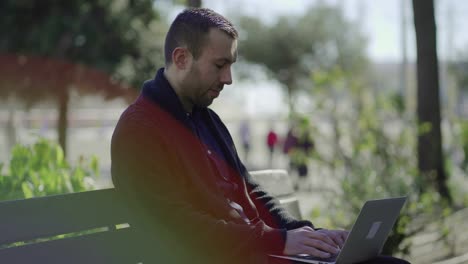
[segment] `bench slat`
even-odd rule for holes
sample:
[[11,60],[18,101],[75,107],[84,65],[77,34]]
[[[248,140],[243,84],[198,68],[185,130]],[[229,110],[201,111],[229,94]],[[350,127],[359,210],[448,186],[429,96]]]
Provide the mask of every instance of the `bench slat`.
[[105,227],[128,222],[128,212],[125,212],[125,207],[120,201],[120,199],[114,189],[100,190],[69,194],[50,196],[20,200],[1,202],[0,207],[1,216],[0,219],[0,245],[15,242],[81,231],[101,227]]
[[0,260],[4,263],[27,264],[45,263],[50,264],[74,264],[93,263],[134,264],[139,263],[138,258],[136,253],[131,251],[131,231],[129,227],[128,229],[120,229],[116,231],[98,233],[76,237],[50,241],[4,249],[0,249]]

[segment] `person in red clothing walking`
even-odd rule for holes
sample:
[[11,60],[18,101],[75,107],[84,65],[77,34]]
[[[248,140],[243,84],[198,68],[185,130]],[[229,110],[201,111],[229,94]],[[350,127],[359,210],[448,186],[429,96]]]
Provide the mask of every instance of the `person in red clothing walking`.
[[269,151],[269,168],[272,168],[273,161],[275,149],[278,142],[278,137],[272,126],[269,131],[267,135],[267,144]]

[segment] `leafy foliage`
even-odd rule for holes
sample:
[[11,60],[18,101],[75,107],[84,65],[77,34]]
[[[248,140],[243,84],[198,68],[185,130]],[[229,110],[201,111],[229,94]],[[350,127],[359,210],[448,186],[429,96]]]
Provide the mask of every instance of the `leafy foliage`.
[[439,215],[447,215],[451,209],[443,200],[434,186],[423,181],[417,167],[416,144],[418,129],[415,122],[404,117],[397,101],[385,94],[375,95],[359,82],[348,82],[343,71],[336,69],[329,72],[319,71],[314,74],[312,81],[314,85],[314,97],[317,102],[314,114],[329,123],[330,129],[325,132],[317,131],[314,137],[315,142],[327,142],[331,147],[329,152],[317,150],[315,158],[319,171],[328,172],[322,177],[333,177],[339,184],[338,190],[324,199],[330,203],[326,206],[327,225],[350,228],[365,200],[407,195],[409,200],[396,223],[396,227],[384,247],[384,253],[391,254],[397,252],[405,254],[409,253],[409,242],[408,238],[421,231],[428,220],[441,219]]
[[357,26],[346,19],[338,8],[326,5],[322,3],[308,9],[302,17],[280,17],[274,25],[266,25],[257,19],[250,17],[243,17],[240,21],[240,27],[244,30],[240,45],[240,53],[247,61],[264,65],[275,77],[279,81],[288,89],[291,110],[293,110],[294,102],[293,98],[297,91],[307,89],[304,81],[308,82],[310,73],[318,69],[329,70],[338,67],[351,74],[357,74],[365,71],[367,63],[365,52],[365,39],[359,31]]
[[[58,141],[66,155],[67,115],[71,88],[75,89],[79,92],[96,94],[106,88],[113,88],[117,82],[129,84],[134,87],[140,87],[141,83],[153,74],[155,65],[162,65],[162,33],[166,25],[160,21],[152,0],[73,0],[64,2],[52,0],[0,0],[0,29],[2,36],[0,43],[0,54],[18,57],[15,64],[11,64],[12,71],[0,71],[0,79],[9,81],[0,83],[0,99],[7,98],[13,95],[28,107],[51,97],[58,103]],[[96,72],[100,77],[98,82],[94,82]],[[10,65],[6,60],[0,57],[2,63]],[[123,94],[118,91],[110,94]],[[29,93],[20,93],[25,89]],[[61,64],[70,67],[59,67]],[[27,71],[23,66],[31,70]],[[30,63],[35,61],[40,63]]]
[[[96,157],[92,157],[88,160],[84,158],[80,158],[77,165],[73,166],[68,163],[64,157],[62,149],[56,144],[41,138],[31,146],[17,145],[12,149],[12,157],[6,174],[0,174],[0,200],[8,200],[75,192],[88,190],[96,188],[92,177],[99,176],[99,164]],[[0,173],[3,166],[0,162]]]
[[[116,0],[104,0],[100,1],[78,0],[63,2],[50,0],[40,1],[35,0],[23,1],[7,0],[0,3],[0,30],[4,33],[0,42],[0,52],[40,56],[50,58],[62,59],[77,64],[83,64],[113,74],[124,61],[130,61],[136,72],[147,70],[147,66],[162,58],[161,56],[148,56],[147,51],[153,55],[153,48],[163,42],[157,38],[162,36],[152,34],[153,46],[148,46],[148,42],[143,39],[143,35],[157,32],[153,28],[159,16],[153,6],[153,1],[149,0],[138,1]],[[143,76],[137,74],[124,81],[141,84]],[[165,27],[161,23],[157,26]]]

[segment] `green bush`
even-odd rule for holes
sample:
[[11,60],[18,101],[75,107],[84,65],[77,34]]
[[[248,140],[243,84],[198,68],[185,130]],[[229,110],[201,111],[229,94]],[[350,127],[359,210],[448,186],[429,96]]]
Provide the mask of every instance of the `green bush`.
[[442,221],[444,216],[450,213],[451,209],[443,200],[430,182],[430,175],[421,175],[418,170],[416,149],[418,130],[415,120],[404,115],[401,105],[391,94],[377,93],[353,78],[348,78],[337,70],[329,73],[323,72],[314,73],[313,80],[314,85],[313,96],[317,103],[312,113],[322,118],[316,122],[327,122],[329,129],[316,132],[313,140],[327,145],[327,151],[321,151],[319,146],[313,160],[316,169],[321,172],[320,177],[331,177],[338,185],[333,193],[323,193],[327,212],[313,211],[311,217],[321,216],[321,221],[334,228],[350,228],[366,200],[406,195],[408,200],[383,250],[383,254],[408,254],[410,250],[409,238],[421,231],[429,221]]
[[62,149],[57,144],[45,139],[39,139],[35,144],[27,146],[17,144],[12,150],[10,163],[5,173],[2,174],[2,168],[4,165],[0,162],[0,200],[8,200],[26,198],[84,191],[96,188],[93,179],[99,175],[99,170],[98,159],[93,156],[89,160],[81,157],[75,166],[70,165],[64,157]]
[[[427,181],[423,180],[424,175],[418,174],[415,147],[416,133],[410,122],[400,119],[393,125],[386,122],[387,118],[377,118],[377,114],[361,113],[354,122],[353,131],[357,136],[348,141],[350,145],[346,147],[337,145],[335,159],[321,164],[326,167],[332,165],[335,172],[333,176],[338,178],[340,192],[330,197],[327,215],[331,218],[330,222],[337,227],[343,227],[350,228],[365,201],[371,199],[399,196],[408,196],[408,200],[387,241],[383,250],[383,254],[410,254],[409,238],[422,230],[427,222],[436,219],[442,220],[441,215],[446,215],[451,211],[432,186],[427,186]],[[352,137],[351,132],[345,132],[347,126],[342,119],[336,123],[342,125],[339,133],[341,142],[345,137]],[[389,133],[388,128],[395,128],[393,132]],[[400,129],[395,129],[396,125]]]

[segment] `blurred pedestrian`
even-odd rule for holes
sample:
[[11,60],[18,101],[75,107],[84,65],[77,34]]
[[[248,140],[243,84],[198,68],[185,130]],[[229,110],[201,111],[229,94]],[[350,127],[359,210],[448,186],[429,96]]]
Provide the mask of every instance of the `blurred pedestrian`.
[[307,118],[300,118],[298,122],[294,122],[289,130],[284,143],[283,152],[289,156],[289,162],[290,170],[293,175],[297,175],[297,179],[295,179],[294,184],[295,189],[297,190],[301,187],[305,187],[305,189],[309,189],[308,177],[308,167],[314,146],[314,142],[310,133],[309,122]]
[[283,144],[283,153],[287,155],[289,155],[289,153],[292,149],[297,143],[297,138],[295,135],[293,126],[291,126],[288,131]]
[[292,161],[292,156],[291,158],[293,148],[296,146],[298,139],[296,135],[295,134],[295,125],[293,124],[292,123],[285,137],[283,144],[283,154],[284,154],[288,157],[289,161],[289,170],[291,174],[292,175],[296,170]]
[[249,121],[247,119],[243,119],[245,120],[242,120],[239,128],[239,132],[243,151],[244,159],[244,161],[247,165],[249,162],[249,156],[251,145],[251,138]]
[[296,168],[298,177],[297,183],[297,188],[300,188],[302,186],[306,187],[306,189],[309,189],[309,185],[308,178],[309,171],[308,169],[311,155],[314,148],[314,143],[311,136],[309,129],[306,127],[300,127],[299,132],[297,143],[294,147],[291,154],[293,166]]
[[276,132],[275,132],[273,127],[271,127],[267,135],[267,145],[269,152],[269,168],[272,168],[274,155],[275,149],[278,142],[278,137]]

